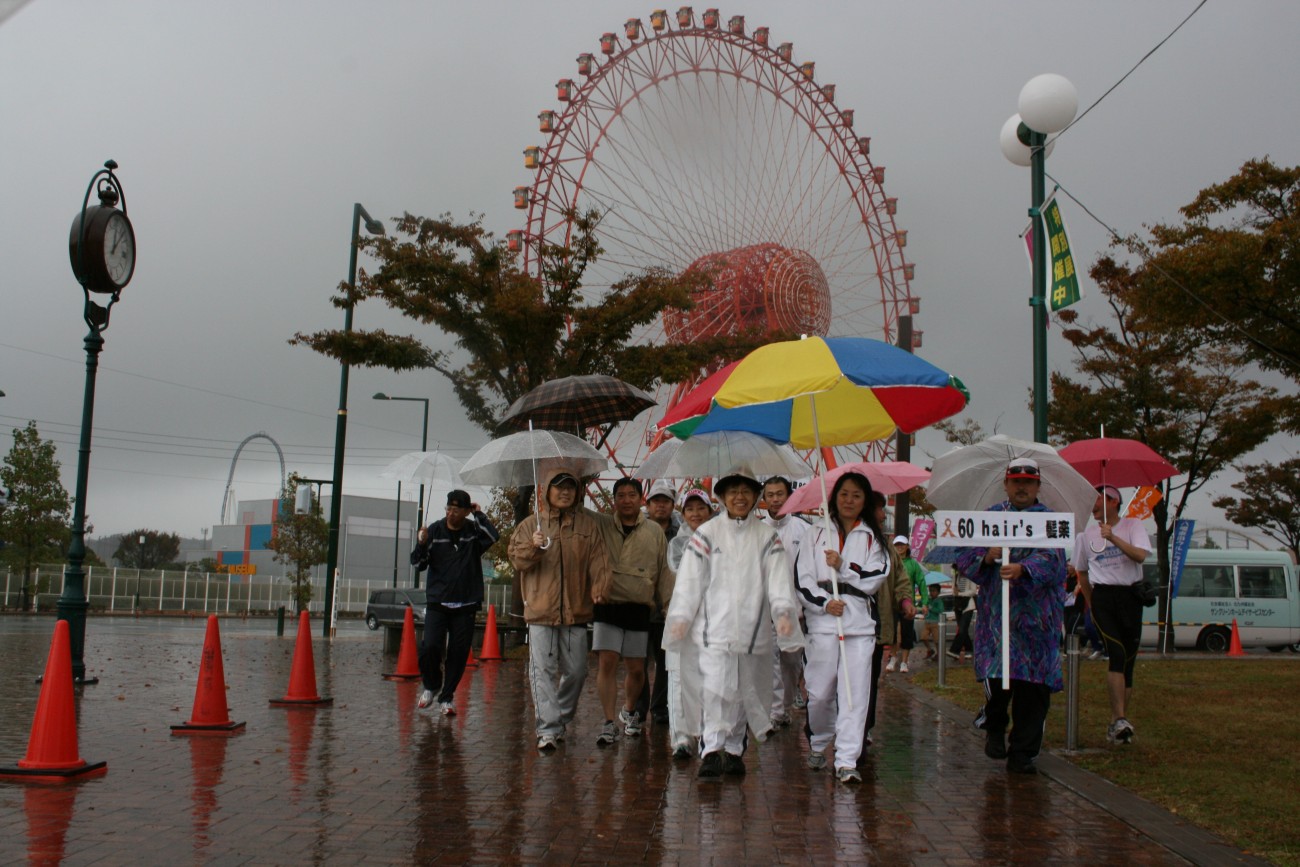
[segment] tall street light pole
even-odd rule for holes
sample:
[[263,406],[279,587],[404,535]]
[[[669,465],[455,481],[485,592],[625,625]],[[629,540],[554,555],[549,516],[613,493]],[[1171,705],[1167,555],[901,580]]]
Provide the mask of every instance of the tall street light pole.
[[[372,396],[374,400],[423,402],[423,423],[421,443],[421,451],[427,451],[427,441],[429,410],[430,400],[426,398],[390,396],[380,392]],[[425,526],[425,486],[422,481],[419,488],[419,500],[417,504],[417,531]],[[416,573],[414,587],[419,588],[419,574]],[[399,485],[399,499],[400,497],[400,483]],[[400,515],[400,502],[399,504],[399,517]]]
[[[323,634],[327,639],[331,634],[335,584],[335,576],[338,560],[343,489],[342,484],[347,416],[347,400],[350,369],[348,363],[341,363],[339,403],[337,414],[332,489],[326,564],[325,614],[323,618]],[[357,260],[361,226],[363,218],[366,231],[373,235],[385,235],[383,223],[372,218],[360,203],[355,203],[352,218],[348,279],[349,293],[355,291]],[[345,310],[344,333],[351,333],[354,303],[350,297]]]
[[[89,463],[98,357],[104,345],[102,334],[108,327],[110,310],[133,275],[135,263],[135,237],[127,213],[124,193],[114,171],[119,165],[110,158],[92,178],[84,197],[81,212],[73,219],[69,241],[69,254],[74,275],[83,288],[84,301],[83,318],[89,329],[85,338],[86,368],[72,528],[63,590],[56,604],[57,618],[68,623],[73,681],[79,684],[97,684],[98,679],[85,677],[84,650],[86,616],[89,605],[85,593],[85,526]],[[93,190],[101,204],[88,205]],[[91,298],[107,296],[107,302],[101,305]]]
[[1057,74],[1043,74],[1031,79],[1022,89],[1019,99],[1019,112],[1004,124],[1000,138],[1001,148],[1005,157],[1014,164],[1031,169],[1031,201],[1028,213],[1031,221],[1032,249],[1032,295],[1030,299],[1033,342],[1033,424],[1035,441],[1046,444],[1048,435],[1047,294],[1047,266],[1046,233],[1041,217],[1045,194],[1045,160],[1055,145],[1047,140],[1048,135],[1061,132],[1073,121],[1077,111],[1077,91],[1069,80]]

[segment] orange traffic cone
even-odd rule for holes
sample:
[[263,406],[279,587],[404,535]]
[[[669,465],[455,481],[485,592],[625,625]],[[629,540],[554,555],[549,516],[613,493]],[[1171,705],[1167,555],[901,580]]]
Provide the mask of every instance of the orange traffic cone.
[[483,661],[498,661],[502,659],[497,628],[497,624],[494,605],[489,604],[482,645],[480,649],[479,659]]
[[210,615],[208,620],[195,697],[190,719],[182,724],[170,726],[172,734],[209,734],[222,735],[235,733],[245,726],[245,722],[233,722],[229,717],[217,615]]
[[298,634],[295,649],[288,692],[283,698],[269,700],[272,706],[315,706],[333,703],[333,698],[322,698],[317,692],[309,618],[308,612],[304,610],[301,614]]
[[58,780],[81,776],[106,773],[106,762],[88,763],[79,756],[76,714],[73,691],[69,625],[60,619],[56,623],[30,736],[27,754],[15,767],[0,767],[0,778]]
[[421,677],[418,665],[418,649],[416,641],[414,628],[413,607],[407,606],[405,610],[402,634],[396,670],[382,675],[385,679],[399,681],[419,679]]
[[1232,629],[1230,643],[1226,656],[1237,657],[1242,657],[1246,656],[1241,644],[1240,636],[1237,622],[1234,617],[1232,624]]

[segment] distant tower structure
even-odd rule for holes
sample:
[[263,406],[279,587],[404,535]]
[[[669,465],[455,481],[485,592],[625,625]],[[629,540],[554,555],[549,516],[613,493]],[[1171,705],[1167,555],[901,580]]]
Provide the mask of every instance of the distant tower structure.
[[242,451],[249,442],[259,438],[267,440],[275,449],[279,459],[281,479],[279,490],[283,490],[287,481],[286,467],[284,455],[278,443],[266,431],[260,431],[245,438],[237,448],[231,463],[227,484],[223,496],[220,524],[227,524],[228,513],[232,508],[232,494],[233,477],[237,462]]

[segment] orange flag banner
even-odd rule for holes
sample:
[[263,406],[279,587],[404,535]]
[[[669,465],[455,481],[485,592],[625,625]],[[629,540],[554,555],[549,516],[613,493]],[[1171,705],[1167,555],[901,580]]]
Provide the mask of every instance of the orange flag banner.
[[1136,492],[1129,504],[1125,517],[1134,518],[1144,520],[1151,516],[1154,506],[1162,499],[1162,495],[1158,488],[1151,486],[1141,486]]

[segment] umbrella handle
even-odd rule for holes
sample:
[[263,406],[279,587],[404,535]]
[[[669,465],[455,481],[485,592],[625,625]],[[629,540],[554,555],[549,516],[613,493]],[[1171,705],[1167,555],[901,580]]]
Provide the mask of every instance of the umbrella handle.
[[[534,430],[532,421],[530,417],[529,421],[530,447],[534,482],[535,504],[535,512],[538,517],[538,525],[540,530],[541,514],[541,498],[540,489],[537,472],[537,468],[535,450],[535,443],[531,436]],[[552,538],[546,535],[544,544],[540,546],[540,550],[548,550],[552,543]]]

